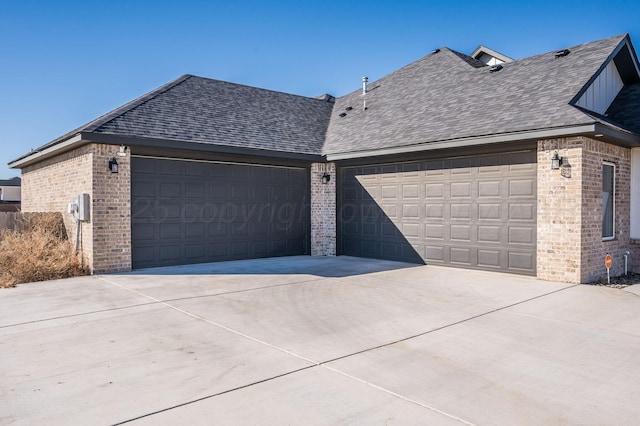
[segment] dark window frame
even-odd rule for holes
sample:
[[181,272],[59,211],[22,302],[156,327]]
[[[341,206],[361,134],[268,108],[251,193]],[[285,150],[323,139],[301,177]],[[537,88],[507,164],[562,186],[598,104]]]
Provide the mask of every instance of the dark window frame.
[[616,199],[615,195],[616,167],[614,163],[603,161],[602,166],[602,240],[606,241],[615,240],[615,203]]

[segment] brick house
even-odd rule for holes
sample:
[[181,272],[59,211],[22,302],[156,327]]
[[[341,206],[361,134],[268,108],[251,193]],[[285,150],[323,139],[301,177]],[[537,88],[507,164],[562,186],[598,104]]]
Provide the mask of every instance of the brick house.
[[[80,227],[80,248],[94,272],[110,272],[158,266],[288,255],[348,255],[533,275],[541,279],[580,283],[603,276],[605,254],[613,256],[612,275],[623,273],[625,254],[631,269],[640,270],[640,74],[637,58],[628,34],[518,60],[481,46],[470,56],[443,47],[371,84],[363,78],[363,87],[346,96],[309,98],[188,75],[169,83],[11,162],[11,167],[22,169],[23,211],[64,211],[70,236]],[[82,218],[71,203],[78,194],[89,194],[88,210]]]
[[0,180],[0,212],[7,212],[18,211],[20,210],[21,192],[21,180],[18,176],[13,178],[4,180]]

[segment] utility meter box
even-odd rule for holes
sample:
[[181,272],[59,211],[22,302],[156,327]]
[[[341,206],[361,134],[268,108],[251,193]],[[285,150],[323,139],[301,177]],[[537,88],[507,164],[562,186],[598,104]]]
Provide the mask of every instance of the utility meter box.
[[78,216],[77,219],[81,221],[90,221],[90,198],[89,194],[84,193],[77,196],[77,212]]

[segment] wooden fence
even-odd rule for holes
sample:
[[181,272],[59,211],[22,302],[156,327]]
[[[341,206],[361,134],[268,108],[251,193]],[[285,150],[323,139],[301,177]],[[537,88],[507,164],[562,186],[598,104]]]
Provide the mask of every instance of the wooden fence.
[[0,231],[7,230],[20,230],[22,222],[21,220],[22,216],[22,212],[0,212]]

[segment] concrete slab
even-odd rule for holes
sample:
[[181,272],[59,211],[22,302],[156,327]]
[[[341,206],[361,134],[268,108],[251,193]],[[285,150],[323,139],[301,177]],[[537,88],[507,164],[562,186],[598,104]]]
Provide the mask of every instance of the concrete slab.
[[0,424],[18,422],[26,424],[112,424],[189,401],[236,388],[309,366],[309,363],[267,346],[233,334],[160,304],[156,304],[17,326],[0,329],[0,407]]
[[438,301],[411,297],[405,294],[355,286],[333,279],[327,279],[320,282],[315,281],[288,286],[273,287],[247,292],[170,302],[179,308],[243,333],[286,349],[317,362],[323,362],[421,333],[485,312],[485,308],[451,302],[444,305]]
[[529,278],[522,279],[516,278],[511,286],[507,274],[480,274],[492,282],[467,283],[472,271],[464,271],[458,279],[455,269],[424,266],[420,267],[371,273],[364,276],[344,277],[305,282],[288,286],[266,287],[258,290],[185,300],[175,300],[171,304],[225,326],[268,342],[318,362],[324,362],[398,340],[404,339],[502,307],[566,287],[555,283],[541,283]]
[[126,290],[118,288],[94,277],[78,277],[68,279],[26,284],[7,289],[0,289],[0,327],[11,325],[100,311],[134,306],[150,303],[149,299]]
[[632,291],[544,282],[527,277],[351,258],[311,258],[299,257],[221,264],[65,280],[21,286],[0,293],[0,423],[117,423],[141,417],[139,422],[170,423],[185,421],[196,424],[225,423],[411,423],[447,424],[452,419],[471,424],[630,424],[638,417],[634,402],[640,394],[640,298]]
[[146,417],[132,422],[133,425],[181,424],[198,425],[225,424],[229,425],[244,424],[303,424],[326,425],[346,424],[449,425],[462,425],[459,421],[424,407],[380,391],[369,386],[320,367],[316,367],[245,388]]
[[285,257],[178,266],[174,267],[154,268],[105,276],[109,280],[161,300],[171,300],[236,292],[266,287],[308,282],[331,277],[351,277],[369,274],[375,272],[417,268],[414,264],[357,258],[345,256],[329,257],[293,256],[295,257]]
[[[589,303],[592,314],[589,325],[542,318],[556,306],[555,299],[581,293],[581,288],[572,288],[531,302],[474,319],[410,340],[343,359],[329,364],[337,369],[373,384],[394,391],[414,400],[425,403],[475,424],[635,424],[639,413],[637,404],[631,402],[640,394],[640,340],[637,336],[601,328],[599,322],[608,320],[600,308],[602,301],[614,303],[615,295],[594,291],[590,300],[583,298],[581,303]],[[522,315],[523,307],[531,308],[530,304],[537,304],[537,314]]]
[[624,291],[640,296],[640,284],[633,284],[635,285],[631,285],[623,289]]
[[349,284],[379,289],[396,293],[402,293],[411,298],[426,298],[430,300],[436,300],[446,303],[452,302],[488,308],[500,308],[572,286],[570,284],[544,281],[540,281],[533,277],[483,271],[457,269],[446,267],[428,265],[417,267],[400,269],[386,273],[344,278]]

